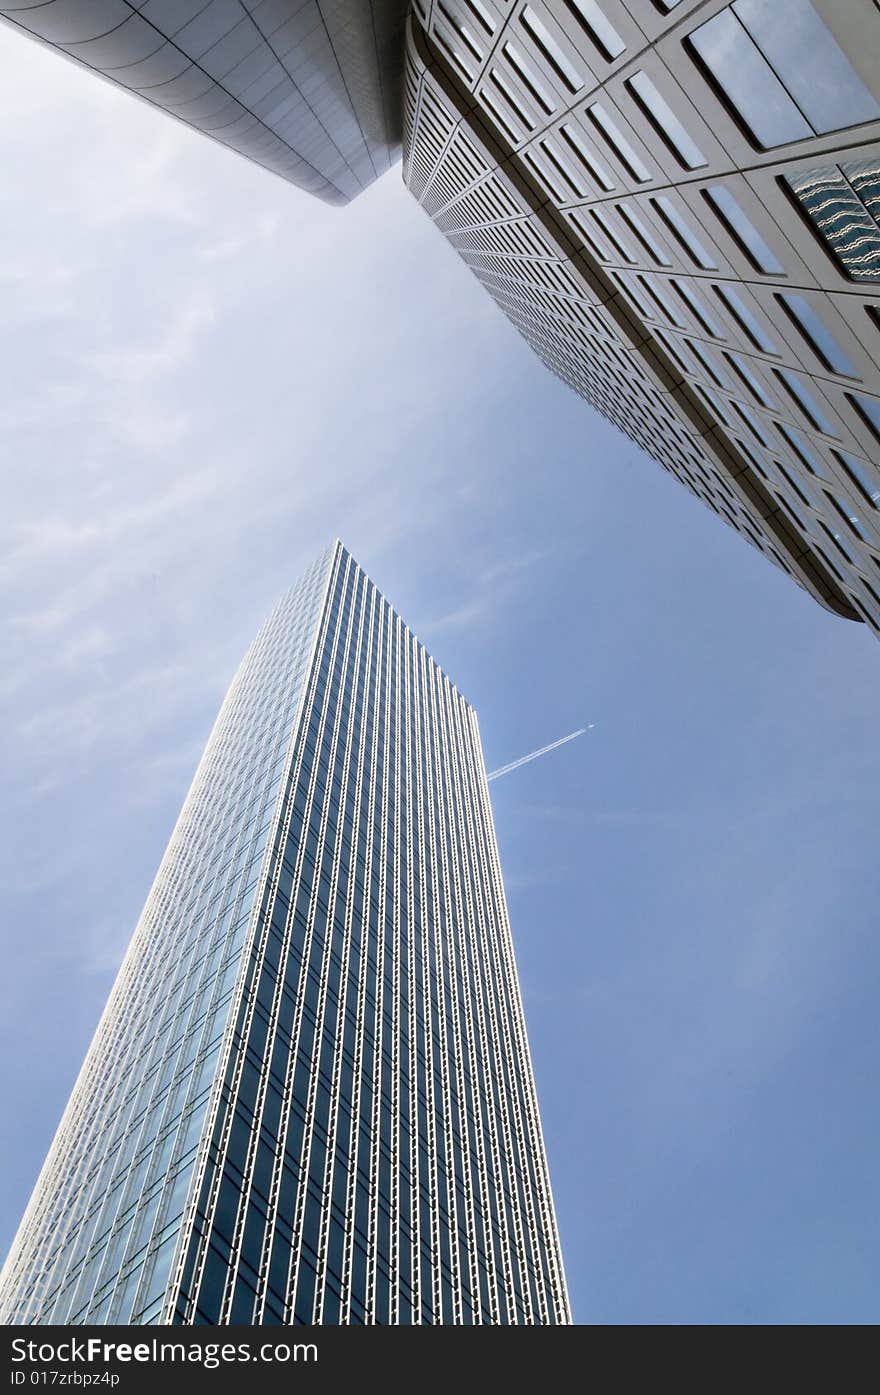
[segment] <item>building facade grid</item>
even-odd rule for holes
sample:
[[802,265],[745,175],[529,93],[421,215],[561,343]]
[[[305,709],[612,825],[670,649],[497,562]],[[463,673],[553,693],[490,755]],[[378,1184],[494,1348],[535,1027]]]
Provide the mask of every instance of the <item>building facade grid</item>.
[[816,0],[711,0],[665,7],[650,0],[433,0],[416,0],[410,16],[405,84],[404,176],[409,188],[546,364],[825,605],[880,627],[880,534],[877,511],[880,418],[880,318],[875,283],[880,256],[880,62],[880,12],[867,0],[843,7]]

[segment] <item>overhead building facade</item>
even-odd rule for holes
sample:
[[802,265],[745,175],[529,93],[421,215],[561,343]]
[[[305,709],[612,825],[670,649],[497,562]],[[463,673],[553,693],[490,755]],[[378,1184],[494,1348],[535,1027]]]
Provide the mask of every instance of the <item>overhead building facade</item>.
[[194,0],[0,0],[0,16],[100,75],[330,204],[346,204],[395,163],[400,154],[402,45],[406,0]]
[[0,1321],[10,1323],[564,1324],[569,1310],[476,714],[345,549],[337,542],[274,609],[232,682],[77,1083],[0,1279]]
[[872,0],[677,0],[413,0],[406,53],[404,177],[408,187],[547,365],[829,609],[880,626],[880,301],[880,12]]
[[410,190],[548,367],[827,608],[880,629],[880,15],[876,0],[503,0],[145,0],[50,0],[46,3],[0,0],[0,15],[282,176],[332,202],[346,203],[396,159],[404,127],[403,177]]

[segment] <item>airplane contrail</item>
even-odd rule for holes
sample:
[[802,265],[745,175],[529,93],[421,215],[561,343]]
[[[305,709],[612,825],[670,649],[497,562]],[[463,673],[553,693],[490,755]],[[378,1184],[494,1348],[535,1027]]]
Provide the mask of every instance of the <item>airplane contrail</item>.
[[587,731],[594,728],[594,722],[585,727],[577,730],[539,749],[501,767],[487,774],[487,781],[493,781],[571,741]]

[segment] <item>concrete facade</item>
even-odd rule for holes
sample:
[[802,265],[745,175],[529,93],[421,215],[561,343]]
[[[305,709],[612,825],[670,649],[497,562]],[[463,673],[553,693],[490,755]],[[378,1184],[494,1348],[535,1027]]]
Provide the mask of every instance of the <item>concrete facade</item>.
[[405,86],[404,178],[414,195],[547,365],[826,607],[880,628],[880,301],[880,13],[870,0],[840,5],[802,0],[678,0],[415,0],[409,21]]

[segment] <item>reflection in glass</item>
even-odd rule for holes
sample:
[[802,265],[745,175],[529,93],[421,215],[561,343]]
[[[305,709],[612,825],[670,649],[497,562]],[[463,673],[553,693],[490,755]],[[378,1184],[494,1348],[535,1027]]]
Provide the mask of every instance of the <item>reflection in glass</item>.
[[733,13],[728,8],[691,34],[689,43],[745,124],[757,144],[763,149],[809,137],[812,131],[806,119],[777,79],[773,71]]
[[851,161],[838,165],[807,169],[785,176],[784,181],[808,218],[848,277],[858,281],[880,281],[880,158],[864,161]]

